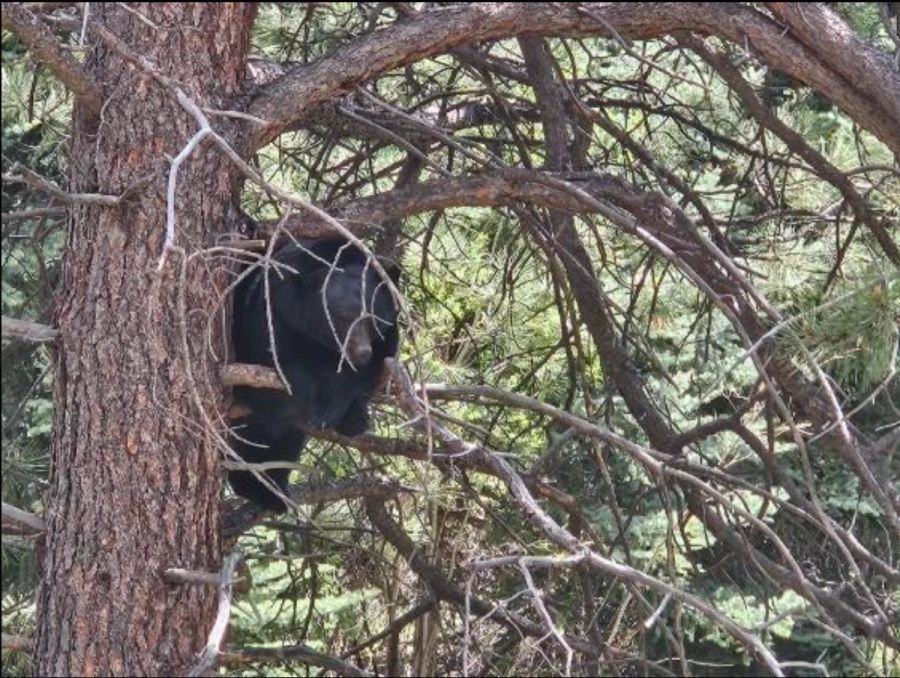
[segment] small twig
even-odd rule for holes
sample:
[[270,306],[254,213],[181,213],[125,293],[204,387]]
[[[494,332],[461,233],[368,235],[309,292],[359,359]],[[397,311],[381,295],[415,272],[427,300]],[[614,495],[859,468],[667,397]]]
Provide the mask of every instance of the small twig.
[[572,648],[566,641],[563,635],[559,630],[544,602],[542,591],[537,588],[531,575],[530,571],[524,561],[520,561],[519,568],[522,573],[536,609],[543,619],[552,634],[563,648],[566,654],[566,665],[565,676],[571,676],[572,664],[574,656],[574,652]]
[[[155,30],[159,29],[158,25],[147,17],[142,13],[128,6],[127,3],[121,2],[117,2],[116,4],[123,9],[136,17],[141,22]],[[85,24],[87,20],[87,12],[85,12]]]
[[393,634],[397,633],[423,615],[429,612],[435,608],[437,604],[436,598],[433,595],[429,594],[420,602],[401,616],[395,619],[382,631],[364,641],[345,651],[340,658],[343,659],[355,655],[385,638]]
[[666,593],[659,605],[649,617],[642,624],[644,630],[648,631],[655,625],[662,615],[672,598],[672,593]]
[[686,83],[705,91],[709,90],[705,85],[680,75],[641,55],[632,48],[629,42],[624,39],[608,21],[598,14],[585,7],[579,6],[577,10],[587,16],[601,24],[628,55],[651,68],[659,71],[678,81]]
[[178,171],[183,162],[196,148],[202,140],[212,132],[207,123],[205,127],[201,128],[185,145],[171,163],[167,186],[166,233],[163,249],[163,253],[159,263],[159,271],[164,267],[167,252],[174,246],[176,217],[175,210],[175,195]]
[[235,570],[240,560],[240,554],[232,553],[224,560],[219,576],[219,607],[215,622],[207,640],[207,644],[201,652],[198,661],[190,671],[188,676],[202,676],[214,666],[230,620],[232,591],[234,581],[233,578]]

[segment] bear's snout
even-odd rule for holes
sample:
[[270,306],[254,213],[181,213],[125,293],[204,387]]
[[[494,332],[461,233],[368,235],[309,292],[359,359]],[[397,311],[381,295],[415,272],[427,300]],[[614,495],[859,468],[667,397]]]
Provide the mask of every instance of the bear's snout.
[[362,327],[358,326],[352,330],[346,349],[346,356],[352,364],[354,368],[359,368],[363,367],[369,363],[373,355],[372,342]]
[[372,346],[367,344],[357,348],[350,357],[355,366],[360,367],[366,365],[371,360],[372,354]]

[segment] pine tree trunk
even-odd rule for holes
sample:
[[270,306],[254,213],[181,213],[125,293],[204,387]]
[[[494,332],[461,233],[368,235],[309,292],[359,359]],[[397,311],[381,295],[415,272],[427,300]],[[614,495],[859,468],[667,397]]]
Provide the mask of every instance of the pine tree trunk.
[[[215,589],[164,583],[162,572],[169,567],[216,571],[220,561],[220,453],[208,428],[223,426],[214,414],[222,396],[215,371],[227,353],[220,312],[227,263],[194,253],[214,245],[218,233],[234,229],[238,176],[231,164],[207,142],[198,146],[178,174],[176,240],[161,273],[158,268],[166,231],[166,187],[170,162],[198,129],[194,120],[152,76],[104,45],[88,27],[86,65],[104,92],[104,106],[99,123],[76,109],[72,134],[71,191],[119,195],[132,188],[125,203],[114,207],[87,205],[71,209],[56,323],[61,335],[57,344],[52,467],[34,657],[35,675],[184,675],[205,643],[215,612]],[[90,20],[106,26],[135,55],[144,56],[200,106],[221,108],[242,83],[254,7],[238,3],[148,3],[137,6],[155,28],[118,3],[90,4]]]

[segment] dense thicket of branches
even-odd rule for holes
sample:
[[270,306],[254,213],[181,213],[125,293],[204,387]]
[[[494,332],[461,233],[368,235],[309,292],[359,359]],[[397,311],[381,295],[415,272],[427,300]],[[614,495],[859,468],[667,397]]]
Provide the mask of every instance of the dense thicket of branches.
[[[527,3],[282,3],[257,7],[249,54],[234,49],[251,14],[223,6],[215,27],[187,3],[127,4],[9,3],[3,14],[3,441],[5,673],[25,673],[36,619],[45,636],[49,610],[33,607],[35,557],[89,526],[113,554],[152,538],[137,531],[119,551],[116,524],[81,526],[86,488],[47,483],[50,440],[54,438],[54,475],[65,462],[51,408],[91,406],[68,401],[52,366],[79,361],[81,315],[53,312],[53,294],[71,294],[75,235],[136,204],[146,218],[121,246],[135,279],[170,290],[176,326],[190,328],[191,342],[163,341],[150,371],[177,384],[141,414],[189,448],[200,437],[229,463],[221,389],[233,384],[280,385],[277,373],[228,364],[223,337],[232,285],[245,262],[267,265],[272,250],[289,239],[341,232],[402,263],[404,346],[378,402],[375,431],[351,440],[330,431],[312,432],[290,491],[295,508],[276,523],[228,498],[222,573],[229,578],[239,554],[253,583],[238,594],[220,584],[219,621],[231,619],[226,645],[206,608],[198,606],[195,633],[211,635],[197,672],[217,659],[228,674],[327,671],[338,675],[895,674],[900,668],[900,460],[900,406],[896,378],[900,313],[900,169],[900,35],[891,3]],[[122,309],[84,301],[96,324],[120,328],[107,351],[110,393],[141,393],[143,375],[130,361],[167,316],[125,280]],[[171,461],[176,506],[205,500],[209,473],[180,455]],[[107,127],[125,140],[131,119],[145,142],[112,158],[101,152]],[[150,571],[173,586],[219,585],[219,576]],[[92,619],[121,612],[94,601],[68,622],[93,632]],[[114,446],[74,458],[108,462],[135,487],[146,480],[118,466]],[[165,46],[181,32],[197,37],[197,63]],[[91,185],[70,149],[97,143]],[[249,56],[242,85],[215,72],[217,62],[240,63]],[[99,257],[84,276],[116,273],[115,257]],[[166,616],[146,603],[147,629]],[[123,459],[159,442],[136,440]],[[159,567],[185,568],[175,553]]]

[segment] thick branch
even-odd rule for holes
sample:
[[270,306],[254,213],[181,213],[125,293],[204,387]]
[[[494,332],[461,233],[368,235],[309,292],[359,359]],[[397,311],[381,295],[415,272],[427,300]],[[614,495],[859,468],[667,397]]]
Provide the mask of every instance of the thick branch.
[[428,10],[383,30],[378,30],[337,50],[311,65],[296,68],[261,90],[247,112],[269,122],[241,144],[253,149],[266,144],[317,107],[388,71],[467,43],[525,35],[585,36],[609,34],[607,26],[612,26],[624,38],[652,38],[683,30],[718,35],[740,46],[753,46],[771,66],[818,90],[900,154],[900,128],[872,99],[847,86],[800,42],[784,34],[783,27],[749,6],[726,3],[472,3]]
[[[639,372],[634,368],[627,351],[616,330],[610,303],[597,278],[592,261],[582,242],[570,213],[559,210],[550,210],[551,233],[547,233],[532,215],[523,215],[523,220],[537,243],[547,251],[548,257],[558,259],[567,273],[572,292],[583,315],[585,324],[596,346],[605,372],[622,397],[631,413],[658,449],[673,451],[673,436],[660,412],[651,399]],[[569,160],[566,139],[566,115],[559,96],[559,86],[554,76],[554,62],[542,40],[524,39],[521,45],[527,69],[532,80],[539,110],[541,114],[545,139],[546,161],[551,169],[561,169]]]
[[274,369],[258,365],[235,363],[223,367],[220,374],[223,385],[228,386],[240,385],[261,388],[284,390],[284,385],[277,373]]
[[791,33],[833,70],[843,78],[846,84],[874,102],[884,107],[885,113],[896,127],[900,127],[900,75],[892,65],[890,59],[863,40],[836,14],[824,3],[795,3],[771,2],[766,4],[773,14],[790,28]]
[[2,27],[12,30],[31,51],[36,59],[47,66],[75,96],[78,103],[89,117],[93,118],[99,114],[102,99],[100,90],[95,82],[81,65],[65,52],[52,32],[31,12],[21,3],[4,3],[2,15]]
[[[383,222],[432,211],[461,207],[488,207],[520,205],[524,202],[543,207],[567,210],[578,213],[586,213],[592,210],[570,194],[539,182],[529,183],[528,176],[540,176],[540,172],[519,171],[515,173],[462,178],[450,178],[421,183],[352,201],[332,210],[334,217],[346,225],[356,234],[362,236]],[[305,214],[287,220],[284,227],[298,237],[318,239],[335,233],[326,222]],[[564,176],[598,198],[615,190],[616,183],[613,179],[594,175],[569,174]],[[262,223],[262,234],[271,235],[277,222]]]

